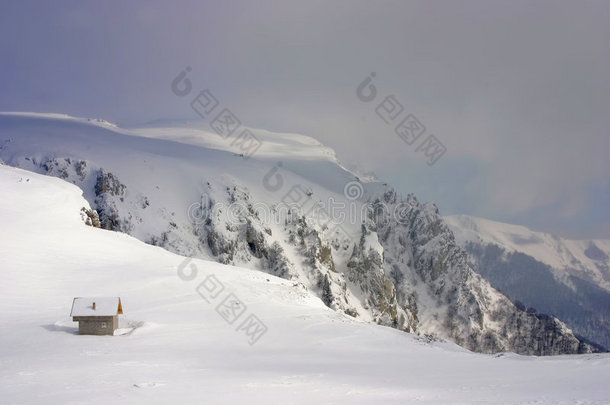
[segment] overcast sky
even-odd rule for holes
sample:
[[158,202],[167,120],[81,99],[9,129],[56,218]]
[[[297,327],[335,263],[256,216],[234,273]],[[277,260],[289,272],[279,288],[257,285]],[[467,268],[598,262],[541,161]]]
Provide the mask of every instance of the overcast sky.
[[[193,67],[189,75],[195,88],[208,88],[248,126],[309,135],[334,148],[343,162],[364,172],[372,171],[404,193],[413,192],[422,200],[436,202],[443,214],[465,213],[520,224],[570,237],[610,237],[610,1],[599,1],[276,1],[84,2],[79,1],[7,2],[0,3],[0,111],[59,112],[77,116],[99,117],[127,125],[165,118],[193,118],[192,109],[170,91],[170,81],[187,66]],[[402,141],[374,110],[390,94],[417,118],[448,150],[434,166],[427,165],[424,154]],[[373,72],[377,99],[365,103],[356,96],[356,87]]]

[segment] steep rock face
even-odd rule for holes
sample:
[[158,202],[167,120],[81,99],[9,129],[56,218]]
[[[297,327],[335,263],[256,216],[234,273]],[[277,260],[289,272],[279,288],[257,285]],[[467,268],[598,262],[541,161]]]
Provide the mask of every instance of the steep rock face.
[[365,308],[372,308],[375,322],[385,325],[405,329],[405,315],[398,307],[397,302],[395,284],[385,275],[384,266],[383,250],[378,243],[376,234],[363,224],[361,228],[361,235],[359,241],[355,244],[351,255],[347,263],[345,273],[348,280],[360,289],[364,294],[364,300]]
[[[382,258],[362,238],[359,244],[339,239],[328,227],[323,227],[314,218],[305,215],[294,207],[283,209],[272,206],[273,232],[267,219],[258,214],[248,190],[241,186],[234,185],[225,188],[225,193],[215,193],[211,187],[205,193],[206,202],[201,212],[196,213],[195,217],[206,218],[195,225],[201,242],[208,245],[212,255],[221,262],[259,269],[281,277],[293,280],[317,293],[327,306],[345,312],[350,315],[363,317],[387,325],[393,325],[396,318],[395,290],[392,284],[385,276],[381,266]],[[335,257],[350,257],[347,266],[335,264]],[[208,199],[211,194],[216,195],[214,200]]]
[[102,229],[112,230],[129,233],[132,227],[130,220],[125,218],[121,218],[115,201],[117,198],[120,202],[124,202],[126,188],[113,173],[108,172],[101,168],[97,174],[96,182],[94,187],[95,197],[94,204],[98,213]]
[[[224,203],[228,210],[216,209],[217,202],[210,199],[211,189],[202,197],[206,199],[205,204],[200,207],[201,211],[196,214],[194,218],[200,218],[194,225],[201,242],[209,247],[213,256],[219,261],[226,264],[239,264],[257,268],[264,268],[268,272],[279,277],[290,279],[295,277],[294,266],[286,256],[280,243],[271,240],[272,232],[261,220],[253,207],[248,191],[241,187],[235,186],[225,188]],[[222,194],[219,198],[223,198]]]
[[[385,254],[385,261],[398,291],[399,304],[414,313],[419,321],[418,330],[427,333],[434,333],[447,337],[472,350],[490,353],[509,350],[525,354],[550,354],[586,352],[591,348],[582,343],[557,319],[530,313],[515,307],[507,298],[496,291],[469,267],[466,251],[457,246],[453,235],[433,204],[420,204],[412,194],[405,199],[399,198],[393,190],[388,190],[385,194],[372,202],[371,217],[376,225]],[[418,304],[415,311],[409,303],[408,297],[413,297]]]
[[[275,202],[265,202],[278,217],[273,225],[259,213],[250,191],[237,180],[202,178],[201,203],[188,208],[189,201],[179,201],[174,205],[160,204],[151,192],[152,187],[123,179],[110,168],[102,168],[88,161],[56,157],[39,160],[24,157],[12,160],[11,164],[66,179],[82,187],[103,228],[129,233],[147,242],[187,255],[207,255],[221,262],[258,269],[291,280],[316,293],[329,307],[363,319],[407,331],[448,338],[469,349],[482,352],[513,351],[524,354],[546,354],[575,353],[589,350],[557,319],[529,313],[517,308],[470,268],[466,252],[456,245],[453,235],[433,204],[420,204],[414,196],[401,198],[390,188],[371,201],[369,213],[361,225],[359,234],[349,236],[296,209],[281,210]],[[190,211],[187,220],[180,219],[176,211]]]

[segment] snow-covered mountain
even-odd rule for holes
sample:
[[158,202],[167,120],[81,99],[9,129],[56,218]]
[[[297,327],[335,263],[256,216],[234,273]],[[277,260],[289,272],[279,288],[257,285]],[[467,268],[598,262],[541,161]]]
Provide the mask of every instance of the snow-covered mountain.
[[[402,197],[384,183],[363,181],[340,165],[332,151],[310,137],[251,130],[259,142],[252,156],[235,139],[198,128],[199,122],[125,129],[97,119],[79,119],[61,115],[22,113],[0,113],[0,158],[8,165],[61,178],[77,185],[96,212],[103,228],[120,231],[173,252],[267,272],[287,280],[320,297],[327,306],[364,321],[377,323],[410,332],[448,338],[469,349],[484,352],[513,351],[524,354],[588,353],[592,348],[581,341],[558,319],[521,310],[471,269],[466,252],[455,243],[454,235],[433,204],[422,204],[412,195]],[[93,213],[88,213],[91,223],[98,221]]]
[[[331,403],[369,404],[373,403],[400,404],[421,401],[428,403],[606,403],[610,393],[606,380],[610,370],[610,354],[592,354],[538,358],[507,354],[493,356],[471,353],[449,342],[439,342],[362,321],[330,309],[301,284],[253,270],[182,257],[123,234],[85,226],[96,218],[79,188],[63,180],[0,164],[0,258],[0,321],[4,327],[0,336],[0,374],[2,403],[11,404],[131,404],[204,403],[208,404]],[[73,296],[121,296],[123,311],[117,336],[78,336],[77,326],[69,316]],[[227,297],[235,297],[244,305],[239,318],[226,320],[221,310]],[[256,315],[262,329],[252,330],[244,321]]]
[[541,232],[535,232],[525,227],[497,222],[474,217],[461,215],[444,217],[453,232],[459,245],[468,251],[473,268],[509,297],[523,305],[547,314],[554,314],[564,321],[578,334],[606,348],[610,348],[610,240],[569,240]]

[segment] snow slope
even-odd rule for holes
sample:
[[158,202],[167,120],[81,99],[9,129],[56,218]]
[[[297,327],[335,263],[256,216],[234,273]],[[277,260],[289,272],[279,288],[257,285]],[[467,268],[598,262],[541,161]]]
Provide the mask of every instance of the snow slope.
[[[471,353],[451,343],[433,342],[389,328],[364,323],[326,308],[321,301],[292,282],[255,271],[194,259],[197,276],[189,281],[190,270],[177,275],[185,258],[143,243],[127,235],[85,226],[80,210],[88,204],[77,187],[62,180],[0,165],[0,258],[0,322],[4,325],[0,340],[0,392],[3,404],[87,404],[248,403],[309,404],[406,403],[418,401],[428,403],[607,403],[610,393],[606,380],[610,372],[610,357],[606,354],[595,354],[538,358],[513,355],[494,356]],[[69,317],[70,305],[74,296],[121,296],[123,306],[122,328],[117,336],[79,336]],[[226,288],[218,299],[231,292],[246,305],[246,314],[254,314],[267,326],[267,332],[251,346],[246,335],[227,323],[214,308],[218,301],[205,302],[196,290],[201,281],[212,275]]]

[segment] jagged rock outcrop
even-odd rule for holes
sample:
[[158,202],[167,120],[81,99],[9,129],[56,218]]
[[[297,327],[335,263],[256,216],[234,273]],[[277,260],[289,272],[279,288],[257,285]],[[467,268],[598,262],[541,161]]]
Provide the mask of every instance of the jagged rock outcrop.
[[542,355],[586,352],[592,349],[573,335],[565,325],[555,318],[533,314],[518,308],[504,296],[495,290],[469,266],[466,252],[457,245],[453,234],[443,220],[434,204],[420,204],[414,196],[410,194],[406,199],[399,198],[393,190],[389,190],[373,202],[371,214],[384,249],[386,262],[392,269],[391,274],[398,290],[399,304],[408,304],[406,297],[415,296],[416,302],[429,304],[418,306],[416,314],[419,321],[418,329],[423,332],[434,333],[451,339],[469,349],[482,352],[514,351],[518,353]]
[[97,211],[85,207],[81,207],[81,217],[86,225],[98,228],[102,227],[101,226],[101,224]]
[[389,326],[397,326],[404,327],[404,325],[399,323],[398,312],[395,287],[391,280],[387,277],[384,271],[384,260],[379,250],[371,246],[367,242],[367,238],[371,233],[363,223],[361,230],[363,230],[359,241],[354,246],[352,254],[347,264],[346,276],[348,280],[357,285],[365,295],[364,303],[373,313],[374,320],[378,323]]
[[118,202],[124,202],[126,188],[113,173],[100,169],[97,175],[97,179],[94,187],[95,197],[94,204],[99,215],[102,228],[112,230],[129,233],[132,228],[130,218],[121,217],[117,205]]

